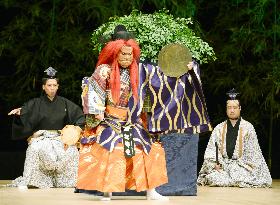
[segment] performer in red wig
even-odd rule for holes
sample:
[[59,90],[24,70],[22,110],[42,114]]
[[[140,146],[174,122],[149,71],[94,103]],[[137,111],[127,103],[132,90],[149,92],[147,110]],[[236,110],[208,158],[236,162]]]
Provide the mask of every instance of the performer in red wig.
[[118,26],[115,30],[113,40],[107,43],[100,53],[97,65],[94,74],[89,78],[84,78],[83,83],[83,91],[82,95],[84,112],[86,115],[86,127],[81,142],[77,189],[88,190],[96,190],[104,192],[103,200],[110,200],[112,196],[112,192],[123,192],[126,190],[147,191],[147,199],[160,200],[168,200],[168,198],[159,194],[155,190],[156,187],[168,182],[165,159],[165,153],[161,144],[152,137],[142,125],[139,112],[137,110],[138,98],[138,65],[140,54],[140,49],[138,44],[122,26]]
[[98,58],[97,67],[103,64],[111,65],[110,83],[111,87],[113,100],[118,103],[120,95],[120,69],[128,69],[130,78],[131,86],[134,98],[137,99],[138,97],[137,91],[138,87],[138,63],[140,55],[140,49],[137,43],[132,39],[126,40],[121,39],[109,42],[103,49]]

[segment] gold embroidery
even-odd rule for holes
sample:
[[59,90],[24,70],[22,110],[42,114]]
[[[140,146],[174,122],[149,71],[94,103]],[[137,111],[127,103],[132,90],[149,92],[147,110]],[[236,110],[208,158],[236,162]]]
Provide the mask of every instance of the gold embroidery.
[[243,140],[242,135],[242,127],[240,128],[239,137],[239,159],[242,155],[243,145],[243,141],[242,138]]
[[222,135],[222,139],[221,152],[223,156],[224,150],[224,144],[225,134],[227,126],[227,122],[225,122],[223,128]]
[[200,125],[201,123],[202,125],[202,117],[196,105],[196,100],[195,102],[196,97],[196,93],[194,92],[192,99],[193,107],[199,118]]
[[181,109],[179,101],[177,97],[177,89],[176,89],[178,86],[178,79],[177,77],[175,88],[174,93],[173,97],[174,95],[174,99],[175,101],[177,106],[177,110],[176,114],[174,118],[174,129],[177,129],[177,122],[180,112],[180,107]]
[[167,80],[167,76],[164,76],[164,82],[169,92],[170,96],[170,100],[167,106],[166,105],[167,109],[165,109],[166,117],[168,118],[169,124],[169,130],[172,130],[172,122],[173,122],[170,115],[168,111],[168,108],[170,104],[172,101],[174,95],[170,86]]
[[161,96],[163,88],[164,82],[163,84],[162,76],[160,74],[159,69],[157,69],[157,75],[159,76],[160,84],[159,92],[158,97],[159,102],[162,108],[163,108],[160,113],[158,119],[157,123],[157,127],[160,128],[160,123],[165,111],[166,107],[162,100]]
[[149,88],[151,92],[152,96],[153,94],[154,100],[151,110],[152,110],[151,122],[152,120],[152,127],[155,128],[156,124],[155,126],[154,112],[155,114],[154,110],[156,106],[157,101],[157,97],[156,93],[151,85],[151,80],[153,76],[155,73],[155,69],[152,69],[152,72],[149,77]]

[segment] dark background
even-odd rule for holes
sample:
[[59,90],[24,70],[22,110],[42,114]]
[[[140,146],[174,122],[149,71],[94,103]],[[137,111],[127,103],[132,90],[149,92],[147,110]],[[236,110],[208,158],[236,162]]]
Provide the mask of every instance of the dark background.
[[[225,119],[225,92],[234,87],[241,93],[240,97],[242,104],[242,117],[254,124],[262,151],[271,171],[272,178],[280,178],[280,160],[279,131],[280,97],[279,90],[280,86],[279,45],[279,6],[276,0],[247,1],[239,0],[175,0],[171,1],[153,0],[111,0],[65,0],[25,1],[5,0],[0,2],[0,20],[1,33],[0,56],[0,152],[0,179],[12,179],[22,174],[27,142],[10,140],[12,118],[6,115],[10,110],[19,106],[30,98],[40,95],[41,91],[40,81],[44,70],[50,66],[59,70],[61,82],[59,94],[64,96],[81,105],[80,96],[80,87],[82,78],[89,75],[93,72],[96,59],[92,52],[91,37],[93,30],[108,21],[110,17],[115,15],[119,16],[128,15],[134,8],[146,13],[152,13],[166,7],[174,17],[192,18],[194,22],[192,29],[205,41],[213,47],[218,60],[201,65],[202,79],[208,110],[213,127]],[[204,133],[200,135],[199,146],[198,171],[201,166],[205,149],[209,139],[210,133]]]

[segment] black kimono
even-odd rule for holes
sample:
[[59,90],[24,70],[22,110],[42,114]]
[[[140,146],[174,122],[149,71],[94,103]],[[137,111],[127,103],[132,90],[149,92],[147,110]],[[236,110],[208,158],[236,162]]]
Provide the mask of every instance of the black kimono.
[[22,139],[26,138],[30,136],[35,132],[39,130],[61,130],[64,126],[68,124],[80,126],[82,129],[84,122],[84,115],[80,107],[69,100],[63,97],[57,96],[56,95],[52,102],[46,95],[42,95],[41,97],[32,99],[24,104],[22,107],[20,116],[15,116],[12,127],[12,139]]
[[75,187],[76,185],[79,152],[76,146],[70,146],[66,149],[64,149],[64,145],[60,139],[60,135],[58,131],[62,129],[65,125],[76,125],[82,127],[84,123],[84,115],[80,107],[63,97],[57,96],[52,101],[45,95],[43,95],[39,98],[34,98],[23,105],[21,111],[21,115],[15,117],[12,127],[12,139],[23,139],[33,135],[38,130],[40,134],[36,137],[31,138],[26,154],[23,176],[14,180],[10,186],[26,187],[33,186],[40,188],[59,187]]

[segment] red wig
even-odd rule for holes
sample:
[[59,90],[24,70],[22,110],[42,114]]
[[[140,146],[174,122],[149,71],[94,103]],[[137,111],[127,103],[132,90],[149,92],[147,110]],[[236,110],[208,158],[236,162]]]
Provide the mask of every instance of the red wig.
[[119,64],[117,58],[118,58],[118,54],[123,46],[128,46],[133,48],[133,60],[131,64],[128,69],[129,69],[130,77],[130,81],[134,98],[138,100],[138,63],[140,56],[140,49],[138,43],[134,40],[132,39],[126,40],[118,39],[120,40],[111,41],[104,47],[100,53],[96,67],[97,67],[102,64],[106,64],[111,65],[112,69],[110,77],[110,87],[112,95],[112,97],[115,103],[119,101],[120,95],[120,71]]

